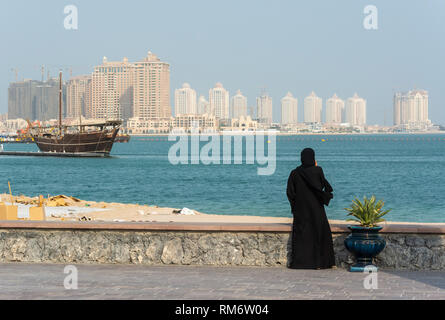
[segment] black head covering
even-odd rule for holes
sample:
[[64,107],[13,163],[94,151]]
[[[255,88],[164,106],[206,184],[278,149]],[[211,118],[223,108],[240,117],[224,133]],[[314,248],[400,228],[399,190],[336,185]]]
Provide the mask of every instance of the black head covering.
[[313,149],[309,148],[305,148],[301,153],[301,162],[303,167],[311,167],[315,165],[315,153]]

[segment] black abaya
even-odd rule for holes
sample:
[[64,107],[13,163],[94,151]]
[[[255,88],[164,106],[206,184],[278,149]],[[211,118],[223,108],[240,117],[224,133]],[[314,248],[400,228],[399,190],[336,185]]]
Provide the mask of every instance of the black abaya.
[[292,171],[288,179],[287,194],[293,215],[292,242],[292,255],[290,268],[299,269],[319,269],[330,268],[335,265],[335,259],[333,247],[331,230],[325,212],[324,205],[328,205],[332,195],[332,188],[324,176],[322,168],[309,163],[305,163],[302,155],[302,159],[303,165]]

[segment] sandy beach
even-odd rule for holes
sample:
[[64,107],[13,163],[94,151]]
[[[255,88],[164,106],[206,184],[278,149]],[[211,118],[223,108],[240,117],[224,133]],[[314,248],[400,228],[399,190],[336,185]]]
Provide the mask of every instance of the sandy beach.
[[[81,221],[134,222],[218,222],[225,223],[229,222],[242,223],[291,223],[291,218],[230,215],[207,214],[194,210],[190,207],[191,212],[180,208],[172,208],[133,204],[112,203],[88,201],[69,197],[65,197],[62,202],[65,205],[58,205],[55,203],[50,203],[46,200],[47,205],[45,205],[46,216],[48,221]],[[20,211],[25,212],[29,206],[34,204],[37,199],[21,195],[22,196],[13,196],[15,204],[19,206],[19,218],[26,220],[26,213],[20,214]],[[6,194],[1,194],[1,199],[7,203],[11,203],[10,196]]]
[[[190,208],[191,212],[183,211],[182,208],[173,208],[132,204],[97,202],[78,199],[67,196],[56,196],[52,199],[60,197],[62,206],[56,206],[53,200],[49,202],[46,198],[45,210],[47,221],[85,221],[108,222],[174,222],[209,223],[267,223],[288,224],[292,223],[292,217],[267,217],[261,216],[209,214],[199,212]],[[15,204],[19,206],[19,220],[27,220],[29,208],[37,201],[37,197],[13,196]],[[383,226],[394,224],[401,225],[414,225],[419,223],[413,222],[405,222],[387,221],[379,224]],[[342,220],[330,220],[330,223],[346,225],[354,224],[354,222]],[[8,204],[10,203],[10,196],[7,194],[0,194],[0,200]],[[442,223],[421,223],[425,225],[442,225]]]

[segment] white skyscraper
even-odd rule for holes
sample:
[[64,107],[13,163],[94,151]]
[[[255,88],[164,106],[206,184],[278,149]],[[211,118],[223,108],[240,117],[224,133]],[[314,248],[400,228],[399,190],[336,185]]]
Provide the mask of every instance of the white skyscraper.
[[321,123],[322,105],[322,99],[319,97],[312,91],[310,95],[304,99],[304,122],[307,123]]
[[352,125],[356,125],[361,126],[366,124],[366,100],[359,97],[356,92],[353,97],[347,99],[345,113],[345,121]]
[[343,121],[343,115],[345,106],[345,102],[341,99],[335,94],[332,97],[327,100],[326,105],[326,122],[329,123],[342,123]]
[[238,119],[241,116],[246,117],[247,115],[247,97],[243,96],[240,90],[238,90],[236,94],[236,95],[231,98],[231,109],[230,118]]
[[221,83],[216,83],[215,87],[209,90],[209,96],[210,110],[211,114],[215,116],[220,119],[229,119],[229,92],[225,89]]
[[260,97],[257,97],[257,114],[258,122],[260,123],[267,124],[271,124],[273,121],[273,108],[272,99],[267,93],[263,93]]
[[298,101],[297,99],[293,97],[292,93],[288,92],[286,96],[285,97],[281,99],[281,123],[284,124],[296,124],[298,121]]
[[396,93],[394,97],[394,124],[396,125],[412,123],[425,123],[429,122],[428,115],[428,109],[429,101],[428,92],[424,90],[413,90],[406,93]]
[[211,114],[210,105],[210,104],[203,95],[201,95],[198,100],[198,104],[197,109],[198,114]]
[[181,89],[175,89],[175,115],[186,114],[197,114],[197,108],[196,91],[192,89],[188,83],[184,83]]

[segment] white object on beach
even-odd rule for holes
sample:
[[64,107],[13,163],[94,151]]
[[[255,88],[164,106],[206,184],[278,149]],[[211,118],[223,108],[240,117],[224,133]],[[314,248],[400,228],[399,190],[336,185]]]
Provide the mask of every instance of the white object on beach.
[[137,212],[141,215],[145,215],[145,212],[142,210],[138,210]]
[[183,208],[180,212],[181,215],[195,215],[195,212],[192,210],[187,208]]

